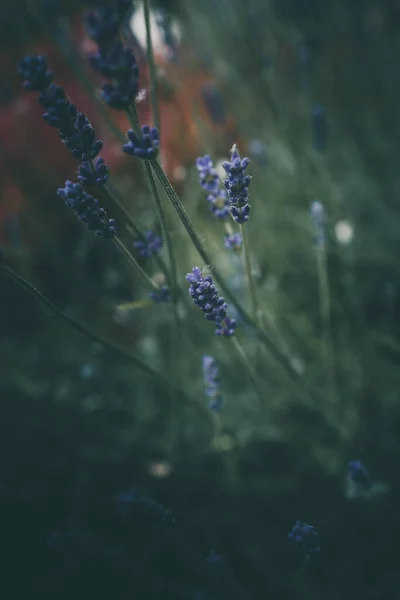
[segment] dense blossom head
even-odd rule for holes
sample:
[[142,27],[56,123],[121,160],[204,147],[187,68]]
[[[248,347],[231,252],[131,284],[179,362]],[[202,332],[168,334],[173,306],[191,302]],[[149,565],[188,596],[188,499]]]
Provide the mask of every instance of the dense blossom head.
[[145,235],[145,239],[136,240],[134,243],[134,247],[138,249],[141,256],[146,257],[150,257],[154,254],[159,252],[162,247],[162,239],[158,236],[152,231],[147,231]]
[[93,165],[91,161],[86,161],[81,163],[78,168],[78,175],[77,179],[80,184],[86,186],[100,186],[105,184],[109,178],[109,171],[107,165],[102,157],[98,157]]
[[39,103],[47,110],[43,115],[44,120],[53,127],[58,129],[66,135],[72,131],[77,115],[77,109],[75,105],[70,102],[66,96],[64,89],[60,86],[52,83],[47,89],[40,94],[39,99]]
[[293,540],[296,544],[300,546],[303,551],[308,555],[310,555],[320,551],[319,542],[319,535],[313,526],[307,524],[297,520],[291,531],[288,535],[289,539]]
[[251,182],[251,176],[244,173],[251,161],[247,157],[242,159],[235,144],[231,151],[231,161],[225,161],[222,165],[228,176],[224,181],[224,185],[228,195],[231,214],[234,220],[239,223],[245,223],[249,218],[250,206],[248,202],[248,188]]
[[118,34],[120,28],[129,12],[132,8],[132,0],[118,0],[110,6],[102,7],[95,11],[88,12],[84,17],[86,29],[90,38],[94,41],[101,45],[106,45],[114,41]]
[[89,58],[90,63],[93,69],[103,75],[103,76],[113,78],[119,81],[123,81],[131,77],[137,80],[139,76],[139,72],[134,55],[132,50],[123,46],[120,41],[114,43],[111,47],[104,50],[100,49],[97,53],[92,54]]
[[40,55],[38,56],[27,56],[21,61],[18,69],[19,73],[24,80],[23,84],[25,91],[37,91],[44,92],[53,81],[53,73],[48,69],[45,57]]
[[80,161],[90,161],[97,157],[104,143],[99,140],[95,141],[95,131],[87,116],[82,113],[78,113],[75,121],[73,130],[66,134],[60,131],[60,137],[76,159]]
[[114,219],[109,219],[105,210],[99,206],[98,200],[87,194],[80,184],[74,183],[66,180],[65,187],[57,190],[57,194],[64,199],[67,206],[74,210],[79,220],[84,224],[86,228],[92,231],[97,235],[109,239],[115,237],[116,233],[116,227]]
[[142,135],[140,139],[135,132],[131,128],[127,134],[129,142],[123,146],[123,151],[128,154],[135,157],[148,160],[156,158],[158,154],[160,145],[159,138],[159,133],[157,127],[150,127],[147,125],[142,125]]
[[196,162],[196,166],[199,174],[199,179],[201,187],[206,191],[212,194],[216,194],[220,187],[220,180],[217,172],[213,165],[212,159],[209,155],[205,155],[205,156],[197,158]]
[[219,370],[216,361],[212,356],[204,355],[202,359],[202,365],[205,395],[210,399],[209,404],[209,408],[217,412],[222,408],[222,399],[219,388]]
[[216,323],[216,334],[230,337],[234,334],[235,328],[235,324],[234,319],[228,319],[226,311],[227,305],[223,297],[220,297],[217,289],[213,282],[211,275],[203,275],[202,270],[198,267],[194,267],[191,272],[186,275],[186,280],[190,283],[189,294],[195,303],[205,314],[205,318]]

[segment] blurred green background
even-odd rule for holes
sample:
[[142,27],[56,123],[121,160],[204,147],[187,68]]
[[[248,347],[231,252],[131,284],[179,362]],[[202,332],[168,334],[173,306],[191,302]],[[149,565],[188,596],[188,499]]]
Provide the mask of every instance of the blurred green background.
[[[399,224],[398,189],[400,1],[342,0],[330,4],[320,0],[187,0],[151,3],[168,12],[180,26],[182,54],[176,65],[162,59],[162,109],[171,141],[165,154],[184,169],[184,179],[175,178],[182,200],[212,257],[244,304],[249,303],[242,261],[223,247],[223,226],[212,217],[196,176],[194,148],[218,161],[226,160],[233,140],[251,160],[251,214],[248,230],[258,297],[269,333],[289,358],[297,383],[282,374],[273,356],[261,349],[251,329],[239,322],[237,334],[260,382],[255,390],[228,340],[218,339],[198,308],[185,304],[180,307],[185,334],[171,356],[172,313],[169,307],[156,305],[128,313],[116,310],[119,303],[142,299],[147,291],[133,278],[114,248],[89,236],[60,205],[54,191],[77,169],[60,147],[56,168],[44,151],[60,142],[41,138],[48,126],[26,108],[15,67],[24,55],[45,48],[57,81],[54,50],[60,67],[64,62],[73,101],[82,86],[74,77],[75,37],[83,6],[81,2],[3,3],[1,24],[0,145],[1,240],[7,261],[73,317],[137,353],[181,383],[193,402],[63,325],[1,273],[0,318],[0,536],[3,560],[2,595],[6,598],[191,598],[270,598],[394,600],[400,595],[398,568],[400,423],[399,370]],[[114,497],[134,487],[143,491],[175,514],[175,530],[154,528],[138,510],[133,524],[118,521]],[[126,199],[126,206],[145,227],[152,227],[154,216],[140,169],[128,162],[116,165],[113,184]],[[324,354],[324,323],[321,319],[321,288],[309,205],[319,199],[327,214],[326,265],[330,316],[329,359]],[[359,457],[385,492],[369,498],[351,499],[346,492],[346,463]],[[203,99],[192,91],[205,72],[217,87],[232,125],[220,129],[200,106]],[[202,354],[217,357],[225,406],[217,416],[208,410],[201,373]],[[302,556],[286,537],[297,518],[315,526],[320,535],[321,553],[304,567]],[[200,261],[171,207],[166,208],[178,259],[182,287],[186,292],[185,273]],[[58,552],[45,543],[56,530],[88,532],[102,549],[89,552],[66,544]],[[326,146],[321,152],[313,147],[312,109],[321,103],[326,109],[328,132]],[[222,564],[203,562],[211,549],[222,555]],[[174,126],[172,109],[183,117],[182,130]],[[93,103],[95,127],[102,116]],[[155,264],[142,263],[153,275]],[[9,199],[18,187],[18,201]]]

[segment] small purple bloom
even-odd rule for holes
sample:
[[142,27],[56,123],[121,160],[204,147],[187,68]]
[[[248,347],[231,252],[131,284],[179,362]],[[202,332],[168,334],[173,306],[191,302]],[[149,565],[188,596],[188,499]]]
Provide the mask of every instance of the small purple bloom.
[[231,234],[227,234],[225,237],[224,244],[227,249],[230,250],[234,251],[236,253],[240,253],[242,249],[243,242],[242,235],[238,232]]
[[47,110],[43,115],[44,120],[51,126],[60,130],[65,135],[72,133],[72,132],[77,114],[76,106],[67,99],[65,92],[61,86],[55,84],[51,84],[48,88],[39,95],[39,103]]
[[93,166],[91,162],[87,161],[80,164],[78,168],[78,175],[77,179],[81,185],[90,186],[100,186],[105,184],[109,178],[109,173],[108,168],[102,157],[98,157]]
[[312,132],[313,146],[315,150],[321,152],[325,149],[327,144],[328,130],[328,126],[325,108],[322,104],[318,104],[313,107],[311,115],[312,125]]
[[84,17],[86,29],[90,38],[97,43],[104,46],[113,42],[118,35],[119,30],[132,7],[132,0],[119,0],[110,6],[103,7],[88,13]]
[[221,410],[223,401],[219,389],[219,370],[216,361],[212,356],[204,355],[202,359],[202,363],[204,386],[205,395],[210,398],[209,405],[210,410],[217,412]]
[[139,75],[139,71],[136,62],[135,57],[131,49],[123,46],[121,42],[116,42],[110,47],[105,50],[101,49],[96,53],[89,56],[89,61],[93,69],[106,77],[110,77],[119,81],[123,81],[130,78],[138,79]]
[[129,142],[123,146],[123,151],[128,154],[135,157],[147,160],[155,159],[158,155],[160,143],[159,142],[159,133],[157,127],[149,127],[148,125],[142,126],[142,136],[140,139],[132,129],[130,129],[127,134]]
[[219,219],[225,219],[229,214],[229,204],[227,192],[224,188],[220,188],[217,192],[209,194],[207,198],[211,208],[212,213]]
[[95,131],[88,118],[85,114],[79,112],[77,115],[73,130],[65,134],[60,131],[60,136],[64,143],[78,161],[90,161],[97,157],[102,148],[103,144],[100,140],[96,141],[95,138]]
[[78,184],[66,180],[65,187],[57,189],[57,194],[64,199],[66,205],[72,209],[76,214],[79,220],[84,224],[86,228],[92,231],[97,235],[111,240],[116,234],[116,225],[114,219],[109,219],[105,210],[99,206],[98,200],[87,194],[83,188]]
[[19,73],[24,80],[23,86],[26,91],[37,91],[44,92],[53,81],[53,73],[48,69],[45,57],[40,55],[38,56],[26,56],[21,62],[18,69]]
[[132,518],[138,519],[141,523],[154,529],[161,529],[173,527],[175,524],[175,519],[170,511],[157,503],[154,499],[146,495],[134,488],[127,492],[117,495],[115,499],[117,509],[122,519],[125,520]]
[[220,187],[220,180],[217,172],[214,167],[210,155],[205,155],[205,156],[197,158],[196,162],[196,166],[199,173],[199,179],[201,187],[208,192],[215,195],[218,191]]
[[172,298],[172,295],[170,290],[167,286],[163,286],[163,287],[156,291],[153,291],[149,293],[149,298],[153,300],[154,302],[159,303],[167,303],[171,302]]
[[320,551],[319,542],[319,535],[313,526],[307,524],[297,520],[291,531],[288,535],[289,539],[293,540],[306,554],[308,556],[312,554],[316,553]]
[[218,295],[218,291],[213,282],[211,275],[203,276],[201,269],[198,267],[194,267],[191,272],[186,275],[185,279],[190,283],[189,294],[192,298],[194,303],[204,312],[207,319],[216,323],[216,327],[215,334],[230,337],[234,334],[236,325],[235,320],[228,317],[226,312],[227,306],[224,298]]
[[156,235],[153,231],[147,231],[145,235],[145,240],[136,240],[134,243],[134,247],[138,249],[141,256],[146,257],[150,257],[154,254],[160,251],[162,247],[162,239]]
[[248,202],[248,188],[251,182],[251,176],[245,175],[245,171],[250,163],[250,159],[246,157],[242,159],[237,149],[235,144],[231,151],[231,161],[225,161],[222,165],[229,177],[223,181],[224,185],[227,192],[229,201],[231,214],[234,220],[238,223],[245,223],[249,218],[250,206]]

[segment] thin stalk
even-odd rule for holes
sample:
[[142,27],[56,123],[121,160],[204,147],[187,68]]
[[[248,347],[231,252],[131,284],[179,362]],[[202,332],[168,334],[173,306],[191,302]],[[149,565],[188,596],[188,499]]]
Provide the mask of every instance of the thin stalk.
[[242,235],[245,265],[245,268],[248,282],[252,307],[253,316],[256,323],[259,321],[257,297],[256,292],[256,288],[251,266],[250,251],[248,238],[247,233],[247,228],[241,223],[240,230]]
[[12,268],[2,265],[2,269],[7,276],[13,280],[16,284],[27,292],[52,313],[81,334],[110,351],[134,364],[152,376],[167,383],[168,379],[164,374],[145,362],[139,357],[127,351],[120,346],[95,333],[68,315],[56,306],[36,288],[28,281],[15,272]]
[[[142,241],[146,241],[145,234],[141,227],[138,226],[130,214],[124,206],[118,197],[115,191],[107,184],[103,186],[103,187],[110,199],[119,209],[123,214],[127,220],[132,231],[134,235],[138,236]],[[154,258],[158,265],[160,269],[168,279],[168,271],[167,267],[162,258],[158,253],[154,253]]]
[[117,237],[113,238],[113,242],[118,249],[127,260],[129,264],[135,272],[143,281],[155,291],[159,291],[159,287],[155,284],[149,276],[139,264],[130,252],[126,247],[124,243]]
[[246,370],[249,376],[255,390],[260,400],[263,404],[263,395],[260,391],[259,381],[255,371],[241,344],[235,335],[230,338],[234,348]]
[[334,357],[332,337],[331,333],[330,314],[331,310],[330,306],[329,283],[326,259],[326,252],[324,247],[316,249],[320,307],[321,327],[321,348],[327,371],[327,376],[330,382],[332,395],[335,396],[335,391],[336,387],[334,369]]
[[147,57],[149,67],[150,83],[150,95],[154,124],[160,133],[160,115],[157,96],[157,77],[155,64],[153,50],[151,31],[149,0],[143,0],[146,33]]
[[170,234],[167,226],[165,214],[159,193],[149,161],[144,161],[144,169],[148,178],[152,194],[154,198],[156,207],[157,216],[161,226],[162,236],[165,241],[169,258],[171,271],[171,277],[170,286],[173,292],[173,296],[176,297],[177,283],[177,270],[175,254]]

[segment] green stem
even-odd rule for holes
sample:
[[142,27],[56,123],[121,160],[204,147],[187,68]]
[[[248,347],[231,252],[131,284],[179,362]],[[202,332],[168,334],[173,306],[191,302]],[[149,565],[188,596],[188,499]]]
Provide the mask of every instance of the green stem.
[[334,396],[336,388],[334,370],[334,358],[332,337],[331,333],[330,314],[331,310],[330,307],[329,284],[326,260],[326,255],[325,248],[316,248],[319,291],[321,324],[322,338],[321,337],[322,354],[325,362],[328,378],[330,382],[332,395]]
[[234,336],[230,338],[233,346],[248,374],[255,390],[261,401],[263,404],[263,395],[260,391],[259,381],[255,371],[242,346],[238,339]]
[[157,77],[155,64],[153,50],[151,31],[149,0],[143,0],[146,33],[147,55],[149,68],[150,82],[150,94],[154,123],[160,134],[160,116],[157,95]]
[[160,196],[149,161],[144,161],[144,169],[148,178],[152,194],[154,198],[156,207],[157,216],[161,226],[162,236],[165,241],[169,258],[171,271],[171,280],[169,283],[174,296],[176,296],[177,286],[177,270],[175,254],[170,234],[167,226],[166,219]]
[[297,374],[293,368],[288,357],[284,354],[273,340],[269,336],[266,331],[257,326],[256,322],[252,317],[242,306],[238,301],[235,295],[226,284],[223,278],[212,262],[204,246],[185,209],[162,168],[156,159],[150,162],[156,176],[159,180],[174,208],[183,224],[192,242],[200,256],[206,265],[210,267],[222,291],[232,304],[235,305],[244,320],[250,325],[256,328],[260,338],[269,350],[279,361],[282,367],[295,378],[298,378]]
[[143,269],[136,260],[126,247],[124,243],[117,237],[112,240],[114,244],[127,260],[129,264],[135,272],[138,275],[142,278],[144,282],[154,290],[158,292],[159,288],[152,280]]
[[242,235],[243,243],[244,254],[245,264],[245,268],[248,281],[253,314],[255,322],[258,322],[258,306],[257,301],[256,288],[251,266],[250,251],[247,233],[247,228],[241,223],[240,230]]
[[160,379],[165,382],[169,380],[165,375],[148,364],[139,357],[127,351],[118,345],[95,333],[85,326],[80,323],[57,307],[45,296],[29,282],[16,273],[12,268],[2,265],[3,272],[13,280],[16,284],[27,292],[48,309],[52,313],[78,332],[112,352],[119,356],[124,358],[131,362],[157,379]]
[[[138,226],[130,214],[124,206],[114,190],[107,184],[103,186],[103,187],[109,198],[119,209],[123,214],[127,220],[134,234],[140,238],[144,242],[146,241],[146,237],[144,232],[141,227]],[[168,271],[167,267],[162,258],[158,253],[154,253],[154,258],[158,265],[160,269],[168,279]]]

